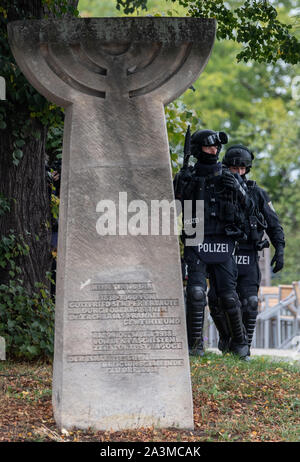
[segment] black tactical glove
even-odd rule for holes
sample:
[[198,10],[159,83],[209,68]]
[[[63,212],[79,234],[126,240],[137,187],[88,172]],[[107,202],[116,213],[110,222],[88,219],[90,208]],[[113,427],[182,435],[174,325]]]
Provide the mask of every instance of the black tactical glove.
[[180,199],[182,198],[183,191],[188,183],[190,183],[192,178],[192,174],[190,169],[188,168],[182,168],[175,176],[173,181],[173,185],[175,194],[175,198]]
[[247,195],[245,190],[238,180],[236,176],[229,171],[227,170],[223,170],[221,180],[224,187],[236,193],[238,198],[243,201],[245,200]]
[[224,186],[225,187],[233,191],[235,191],[239,194],[245,195],[247,190],[247,187],[240,175],[237,173],[232,173],[228,170],[223,170],[222,175],[222,182]]
[[224,187],[230,190],[235,192],[238,199],[244,206],[248,213],[252,213],[254,208],[254,203],[247,193],[247,188],[244,182],[239,174],[233,174],[228,170],[223,170],[222,173],[221,180]]
[[275,265],[273,269],[273,273],[275,273],[279,271],[283,268],[284,264],[284,250],[282,246],[280,246],[275,249],[275,253],[271,261],[271,267],[275,262]]
[[231,172],[227,170],[223,170],[221,180],[224,187],[229,189],[233,191],[239,189],[239,184],[235,177]]

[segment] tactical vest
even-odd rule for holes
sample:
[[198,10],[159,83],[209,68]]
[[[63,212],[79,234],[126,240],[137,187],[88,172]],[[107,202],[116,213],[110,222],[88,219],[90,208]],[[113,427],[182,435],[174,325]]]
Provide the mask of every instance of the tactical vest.
[[[185,219],[184,208],[184,200],[192,200],[193,208],[192,219],[196,220],[196,200],[204,200],[204,236],[227,235],[225,228],[241,226],[243,219],[240,208],[233,192],[225,191],[221,181],[221,170],[220,173],[203,176],[195,176],[194,179],[193,189],[189,189],[189,183],[183,190],[182,198],[183,216]],[[195,170],[193,170],[191,175],[195,175]]]

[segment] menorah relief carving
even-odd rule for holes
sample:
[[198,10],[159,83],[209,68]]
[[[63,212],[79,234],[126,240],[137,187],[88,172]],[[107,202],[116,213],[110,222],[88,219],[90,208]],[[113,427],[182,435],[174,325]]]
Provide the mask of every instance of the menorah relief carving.
[[122,18],[122,26],[119,18],[109,20],[103,19],[79,20],[67,22],[61,21],[46,21],[26,23],[20,22],[18,26],[10,29],[10,43],[20,66],[27,75],[31,74],[39,83],[39,89],[49,97],[49,93],[58,104],[62,104],[67,95],[69,101],[73,101],[78,93],[106,99],[119,97],[130,98],[151,94],[152,97],[159,99],[165,104],[179,95],[198,77],[208,60],[214,38],[215,29],[211,20],[201,20],[201,28],[199,20],[190,18],[176,21],[179,26],[166,28],[162,18],[143,18],[142,22],[134,18]]

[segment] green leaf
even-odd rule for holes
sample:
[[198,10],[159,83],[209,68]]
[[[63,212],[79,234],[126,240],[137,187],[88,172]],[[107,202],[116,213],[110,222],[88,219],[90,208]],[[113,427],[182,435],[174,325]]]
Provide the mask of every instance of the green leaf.
[[25,141],[23,139],[20,139],[16,140],[14,144],[18,147],[21,147],[25,145]]

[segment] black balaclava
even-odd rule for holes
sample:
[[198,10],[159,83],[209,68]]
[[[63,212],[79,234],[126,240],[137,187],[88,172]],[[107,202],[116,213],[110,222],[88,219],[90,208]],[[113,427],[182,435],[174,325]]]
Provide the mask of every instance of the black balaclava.
[[[210,130],[198,130],[192,135],[191,140],[191,154],[202,164],[212,165],[217,163],[218,161],[219,154],[222,148],[222,144],[226,144],[228,142],[228,138],[225,132],[217,132]],[[203,151],[203,146],[217,146],[218,149],[216,154],[210,154]]]

